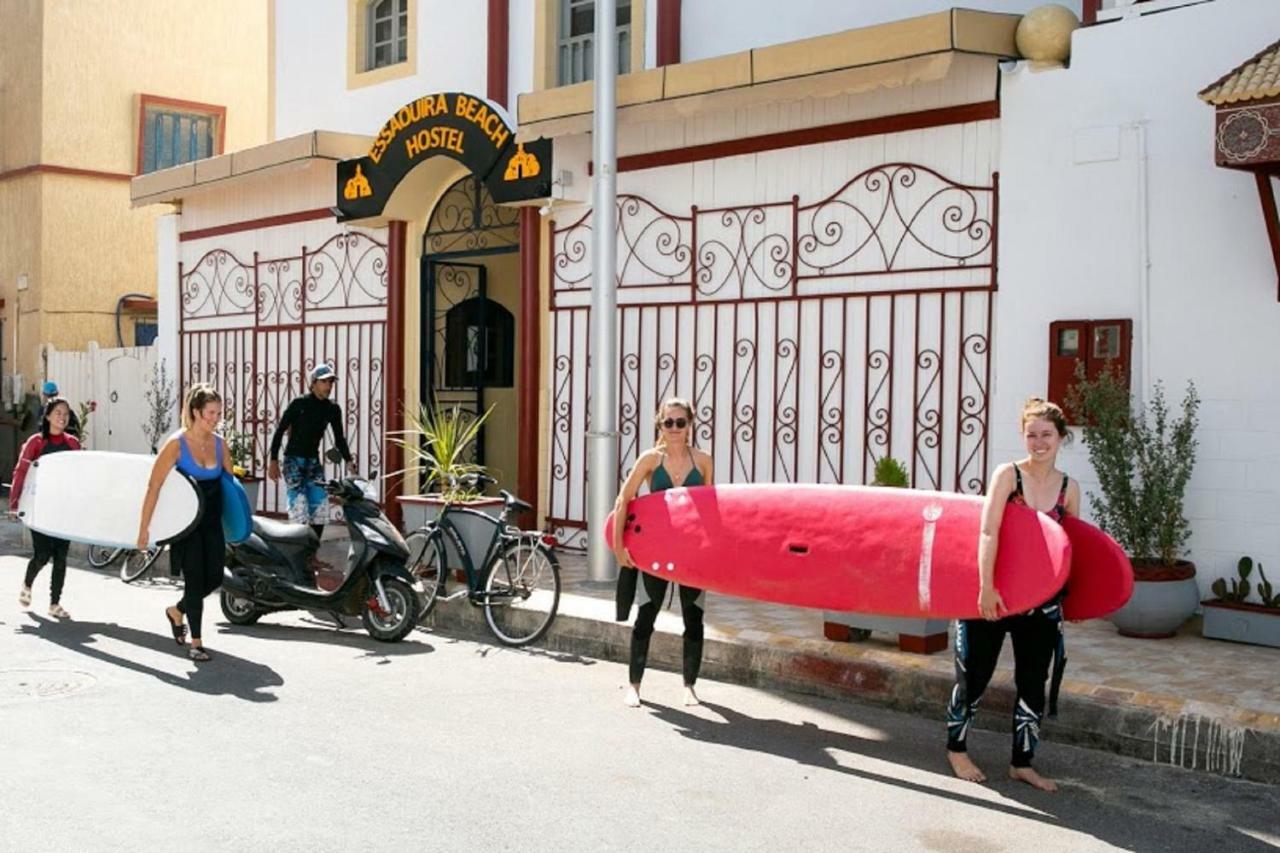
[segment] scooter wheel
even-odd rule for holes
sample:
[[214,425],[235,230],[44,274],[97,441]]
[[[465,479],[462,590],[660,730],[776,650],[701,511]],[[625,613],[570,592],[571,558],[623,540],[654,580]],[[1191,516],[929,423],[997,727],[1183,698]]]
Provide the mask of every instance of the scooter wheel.
[[417,597],[412,587],[402,581],[391,578],[385,578],[382,584],[390,610],[384,613],[379,606],[376,611],[370,607],[371,602],[376,605],[373,591],[370,589],[371,601],[367,602],[361,616],[365,629],[374,639],[384,642],[395,642],[401,640],[411,632],[417,621],[418,606]]
[[223,589],[220,593],[220,603],[223,614],[230,623],[237,625],[251,625],[256,623],[262,614],[249,599]]

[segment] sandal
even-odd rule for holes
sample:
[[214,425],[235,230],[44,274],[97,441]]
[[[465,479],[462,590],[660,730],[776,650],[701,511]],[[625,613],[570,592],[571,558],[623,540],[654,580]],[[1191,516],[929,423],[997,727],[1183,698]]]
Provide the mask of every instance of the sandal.
[[192,646],[188,653],[191,660],[199,662],[206,662],[212,659],[208,652],[202,647]]
[[170,627],[175,641],[179,646],[184,645],[187,632],[187,627],[185,623],[180,623],[174,622],[170,616],[167,607],[164,613],[166,620]]
[[59,604],[56,603],[51,605],[48,612],[50,617],[61,619],[70,619],[71,617],[69,613]]
[[20,592],[19,599],[20,606],[25,607],[29,607],[32,600],[32,592],[31,587],[23,586]]

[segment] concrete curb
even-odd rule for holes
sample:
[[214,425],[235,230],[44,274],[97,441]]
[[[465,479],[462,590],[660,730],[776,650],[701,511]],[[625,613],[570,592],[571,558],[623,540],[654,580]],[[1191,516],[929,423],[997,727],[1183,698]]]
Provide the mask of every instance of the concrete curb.
[[[1073,686],[1069,679],[1062,687],[1058,719],[1046,720],[1041,734],[1044,741],[1077,745],[1191,770],[1273,784],[1280,783],[1280,729],[1239,720],[1233,709],[1204,704],[1171,716],[1158,705],[1147,707],[1087,685]],[[750,639],[719,636],[709,629],[705,643],[702,676],[743,685],[834,698],[851,698],[937,720],[940,753],[944,742],[943,711],[952,687],[951,679],[921,667],[912,667],[878,649],[851,644],[836,644],[754,632]],[[598,601],[564,594],[556,620],[537,648],[625,663],[629,655],[630,625],[578,615],[600,605]],[[423,624],[451,636],[493,641],[480,609],[460,600],[439,605]],[[1009,678],[998,675],[985,696],[974,725],[990,731],[1008,732],[1015,697]],[[651,644],[650,667],[678,672],[680,665],[680,634],[663,630],[660,622]]]

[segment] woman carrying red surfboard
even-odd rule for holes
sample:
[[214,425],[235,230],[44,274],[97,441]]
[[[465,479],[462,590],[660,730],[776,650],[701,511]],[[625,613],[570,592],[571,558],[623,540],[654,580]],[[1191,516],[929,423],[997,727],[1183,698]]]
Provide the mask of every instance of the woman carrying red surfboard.
[[[35,460],[46,454],[68,450],[80,450],[80,444],[69,428],[72,411],[67,400],[54,396],[46,401],[39,432],[31,436],[23,446],[13,477],[10,493],[10,510],[16,512],[29,468]],[[66,573],[66,562],[70,541],[31,530],[34,553],[28,565],[19,597],[20,604],[24,607],[31,605],[32,587],[38,574],[49,561],[53,562],[49,616],[66,620],[71,616],[62,606],[60,601]]]
[[967,755],[967,735],[980,699],[993,674],[1006,633],[1011,637],[1015,658],[1016,701],[1013,724],[1013,748],[1009,776],[1045,791],[1056,791],[1058,786],[1031,767],[1044,709],[1050,663],[1056,652],[1061,657],[1063,592],[1024,613],[1008,614],[993,579],[1001,523],[1007,503],[1018,503],[1046,513],[1059,521],[1079,513],[1080,487],[1056,466],[1058,450],[1069,435],[1061,408],[1034,396],[1025,403],[1021,416],[1021,430],[1028,455],[1024,459],[999,466],[993,474],[984,505],[978,547],[980,586],[978,605],[983,619],[958,621],[955,648],[956,681],[947,710],[948,759],[957,777],[981,783],[987,778]]
[[[636,496],[641,485],[647,481],[651,493],[684,486],[713,485],[713,462],[708,454],[692,446],[694,425],[692,406],[683,399],[671,398],[662,405],[656,414],[657,445],[640,455],[617,497],[614,510],[614,552],[620,567],[616,599],[616,621],[626,621],[637,596],[637,583],[639,579],[641,600],[632,634],[630,650],[629,685],[623,701],[630,707],[640,707],[639,692],[655,622],[669,585],[667,580],[636,570],[634,561],[622,543],[628,505]],[[684,627],[682,661],[685,705],[698,705],[694,687],[701,664],[704,633],[703,621],[705,592],[680,584],[678,588]]]

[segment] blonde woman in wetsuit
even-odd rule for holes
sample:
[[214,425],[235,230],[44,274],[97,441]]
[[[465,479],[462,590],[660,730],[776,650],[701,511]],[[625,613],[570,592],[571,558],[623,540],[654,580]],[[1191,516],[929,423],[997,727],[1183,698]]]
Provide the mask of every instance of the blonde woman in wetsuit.
[[[638,570],[622,542],[627,506],[636,497],[641,485],[647,483],[651,493],[671,488],[713,484],[713,464],[710,455],[692,446],[694,425],[692,405],[681,398],[671,398],[660,407],[655,418],[658,438],[655,446],[641,454],[622,487],[615,504],[614,552],[620,567],[616,600],[618,622],[626,620],[637,597],[637,580],[640,580],[640,603],[632,634],[630,652],[629,685],[623,699],[629,707],[640,707],[640,688],[655,622],[668,586],[668,581]],[[703,643],[705,592],[681,584],[678,589],[684,625],[682,663],[685,705],[698,705],[694,687],[701,664]]]

